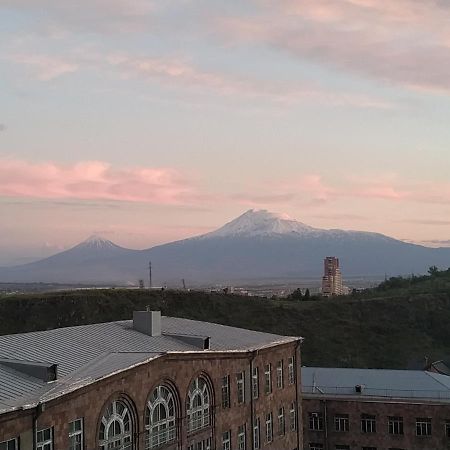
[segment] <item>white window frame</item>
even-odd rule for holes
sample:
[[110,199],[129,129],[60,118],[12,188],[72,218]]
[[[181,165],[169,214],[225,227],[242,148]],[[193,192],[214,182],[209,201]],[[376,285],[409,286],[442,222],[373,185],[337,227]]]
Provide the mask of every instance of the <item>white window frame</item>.
[[[36,431],[36,450],[53,450],[53,427],[47,427],[49,428],[44,428]],[[49,438],[44,438],[44,436],[45,432],[49,432]],[[41,441],[39,435],[42,434],[42,436]]]
[[237,392],[237,400],[238,404],[242,404],[245,403],[245,371],[243,371],[236,374]]
[[276,381],[277,387],[278,389],[282,389],[284,386],[284,379],[283,360],[279,360],[277,364],[276,371]]
[[349,430],[349,416],[346,414],[336,414],[334,418],[335,426],[335,431],[338,432],[348,432]]
[[222,437],[222,450],[231,450],[231,431],[228,430],[228,431],[223,432]]
[[231,404],[230,393],[230,377],[231,376],[227,375],[223,377],[222,378],[221,392],[222,398],[222,407],[223,409],[230,408]]
[[416,418],[416,436],[429,437],[432,435],[432,422],[431,418]]
[[259,371],[258,367],[253,367],[252,372],[252,393],[253,399],[258,399],[259,397]]
[[388,433],[394,435],[402,435],[404,434],[403,421],[403,417],[397,416],[389,416],[388,419]]
[[261,445],[260,438],[260,419],[258,418],[256,418],[254,422],[253,429],[253,446],[254,450],[256,450],[260,449]]
[[[133,416],[126,402],[121,399],[116,399],[108,406],[103,415],[101,421],[101,426],[103,426],[103,439],[99,439],[99,450],[108,450],[111,446],[118,447],[122,450],[131,450],[133,447]],[[113,434],[110,435],[111,429],[115,423],[119,424],[121,431],[119,435],[114,434],[114,430],[112,430]],[[126,424],[128,424],[128,430],[126,430]],[[119,409],[123,409],[120,413]]]
[[309,446],[309,450],[322,450],[324,449],[324,445],[320,443],[310,443]]
[[[211,422],[210,413],[211,415],[211,408],[210,401],[211,397],[206,380],[202,377],[197,377],[191,384],[188,394],[187,410],[188,428],[188,434],[210,426]],[[201,401],[199,405],[195,405],[194,401],[196,397],[199,397]]]
[[264,372],[264,381],[265,379],[264,390],[265,394],[268,395],[272,393],[272,375],[271,377],[272,368],[271,363],[269,363],[265,365]]
[[[84,422],[83,418],[77,418],[69,423],[69,450],[76,450],[77,448],[76,443],[77,445],[76,438],[77,436],[81,436],[80,439],[80,447],[78,447],[82,450],[84,447]],[[75,423],[79,423],[80,425],[80,430],[70,431],[70,426]],[[74,442],[72,442],[74,437],[75,438]]]
[[266,419],[265,423],[266,427],[266,443],[271,443],[273,440],[273,417],[272,412],[270,412],[266,414]]
[[[3,450],[19,450],[18,442],[18,438],[12,438],[14,439],[10,439],[3,441],[0,442],[0,449]],[[9,448],[11,443],[13,443],[14,447],[12,448],[13,449]],[[4,446],[4,448],[1,447]]]
[[296,402],[292,402],[291,404],[289,413],[290,417],[290,431],[296,431],[297,429],[297,413]]
[[[176,441],[177,437],[176,414],[176,399],[171,389],[164,385],[157,385],[153,390],[147,402],[146,408],[145,427],[145,448],[150,449],[157,448],[163,445]],[[159,413],[162,409],[165,412],[163,418],[159,417]],[[155,421],[155,413],[157,416]]]
[[237,443],[238,441],[238,450],[246,450],[246,425],[244,424],[245,425],[240,425],[238,428]]
[[309,415],[309,430],[316,431],[323,431],[323,425],[324,421],[323,418],[323,414],[319,412],[310,412]]
[[367,415],[367,414],[361,416],[361,432],[365,434],[369,434],[376,433],[376,416],[374,415]]
[[293,357],[289,357],[288,362],[288,381],[290,385],[296,384],[295,383],[295,357],[291,356]]
[[278,435],[281,436],[285,435],[285,411],[284,407],[280,407],[278,411]]

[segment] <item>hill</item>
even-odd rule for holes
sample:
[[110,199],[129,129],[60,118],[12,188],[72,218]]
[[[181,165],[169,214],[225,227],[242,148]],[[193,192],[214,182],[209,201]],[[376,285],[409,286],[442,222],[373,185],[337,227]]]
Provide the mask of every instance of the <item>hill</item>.
[[155,309],[160,309],[164,314],[213,322],[287,335],[302,335],[305,339],[303,350],[303,365],[322,366],[383,368],[404,368],[421,366],[425,356],[435,360],[450,355],[450,270],[438,276],[425,277],[411,285],[409,279],[400,279],[401,286],[386,286],[351,297],[306,301],[283,301],[203,292],[131,290],[83,290],[45,294],[27,294],[0,298],[0,334],[4,334],[131,318],[133,310],[142,309],[149,305]]
[[309,277],[321,277],[323,270],[323,258],[327,256],[339,256],[344,276],[378,276],[412,273],[424,273],[432,263],[444,268],[450,266],[450,248],[429,248],[404,242],[376,233],[330,229],[326,230],[312,227],[295,220],[266,211],[250,210],[211,233],[142,250],[133,250],[120,247],[108,240],[94,237],[71,249],[40,261],[21,266],[0,269],[0,282],[29,282],[102,284],[119,285],[136,285],[139,279],[148,280],[148,261],[152,262],[154,284],[159,285],[180,286],[181,279],[185,279],[189,286],[210,285],[215,283],[237,284],[252,280]]

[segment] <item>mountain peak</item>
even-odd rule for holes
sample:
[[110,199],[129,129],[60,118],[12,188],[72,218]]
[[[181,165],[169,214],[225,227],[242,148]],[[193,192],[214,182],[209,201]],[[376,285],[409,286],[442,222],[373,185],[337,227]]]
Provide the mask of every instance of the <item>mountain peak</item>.
[[108,248],[117,247],[113,242],[95,234],[94,234],[90,236],[86,239],[86,240],[80,243],[79,246],[87,248],[100,249]]
[[209,237],[242,236],[280,235],[293,233],[302,234],[315,230],[315,229],[291,218],[287,215],[274,213],[267,210],[258,210],[250,209],[235,219],[229,222],[217,230],[212,232],[207,235]]

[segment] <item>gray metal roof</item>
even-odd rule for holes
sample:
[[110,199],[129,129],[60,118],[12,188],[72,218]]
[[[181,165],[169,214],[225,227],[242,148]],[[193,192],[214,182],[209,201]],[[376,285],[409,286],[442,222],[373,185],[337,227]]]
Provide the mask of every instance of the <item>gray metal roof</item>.
[[[301,371],[302,379],[302,390],[304,394],[338,396],[379,397],[401,399],[424,399],[450,402],[450,376],[423,371],[403,370],[369,369],[332,368],[302,367]],[[362,387],[362,393],[357,393],[355,389],[357,385]]]
[[134,330],[132,320],[87,325],[20,334],[0,336],[0,358],[41,362],[58,365],[58,377],[56,381],[47,383],[39,379],[25,375],[0,363],[0,414],[10,409],[31,406],[39,402],[48,400],[115,373],[150,360],[168,352],[197,352],[203,350],[174,335],[185,335],[210,337],[210,351],[242,351],[256,349],[279,342],[297,339],[205,322],[163,316],[161,320],[162,336],[150,336]]

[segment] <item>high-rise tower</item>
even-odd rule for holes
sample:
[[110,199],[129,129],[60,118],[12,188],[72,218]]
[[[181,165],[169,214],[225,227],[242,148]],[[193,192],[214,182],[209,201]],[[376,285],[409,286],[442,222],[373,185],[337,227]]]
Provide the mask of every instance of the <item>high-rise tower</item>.
[[326,257],[324,260],[324,275],[322,279],[322,295],[326,296],[341,295],[344,293],[342,281],[342,277],[339,265],[339,259],[336,257]]

